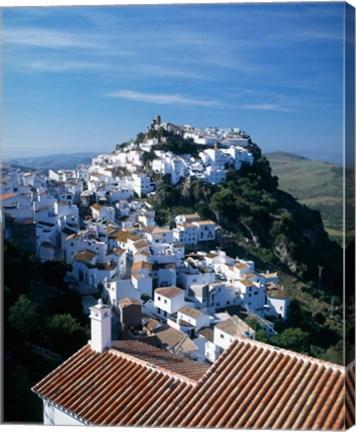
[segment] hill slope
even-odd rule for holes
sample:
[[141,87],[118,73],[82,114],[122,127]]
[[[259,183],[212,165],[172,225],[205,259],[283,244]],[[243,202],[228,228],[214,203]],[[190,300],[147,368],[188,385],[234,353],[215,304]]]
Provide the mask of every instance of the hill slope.
[[326,230],[332,239],[340,242],[342,238],[342,221],[343,213],[342,209],[343,199],[343,168],[329,163],[311,160],[290,153],[278,152],[273,152],[266,155],[270,163],[273,175],[277,175],[279,179],[279,187],[291,194],[300,202],[313,209],[320,210]]

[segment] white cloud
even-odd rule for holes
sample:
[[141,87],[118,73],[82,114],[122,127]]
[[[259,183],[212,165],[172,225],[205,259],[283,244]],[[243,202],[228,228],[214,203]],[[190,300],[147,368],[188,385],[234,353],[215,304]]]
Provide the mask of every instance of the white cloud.
[[218,102],[210,100],[193,98],[185,96],[178,94],[165,94],[145,93],[129,90],[122,90],[108,94],[108,96],[117,98],[126,99],[147,103],[160,104],[184,105],[189,106],[200,106],[211,107],[219,105]]
[[262,104],[255,104],[243,105],[242,108],[247,109],[256,110],[273,111],[277,111],[290,112],[295,111],[295,109],[285,106],[277,104],[271,104],[266,103]]
[[14,28],[12,29],[5,29],[3,32],[3,46],[7,45],[30,46],[40,48],[86,48],[90,49],[95,48],[102,48],[103,44],[99,40],[97,36],[89,35],[80,35],[66,31],[61,31],[39,28]]
[[95,70],[104,70],[108,67],[104,64],[100,63],[76,61],[70,61],[66,60],[60,61],[61,60],[51,61],[47,61],[39,60],[26,63],[26,68],[34,71],[51,72],[76,72],[74,71],[91,73]]

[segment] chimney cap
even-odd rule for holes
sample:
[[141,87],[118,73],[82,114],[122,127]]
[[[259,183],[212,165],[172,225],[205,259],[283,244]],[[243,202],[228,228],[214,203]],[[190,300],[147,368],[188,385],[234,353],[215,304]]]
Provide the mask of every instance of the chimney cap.
[[98,303],[90,308],[91,309],[97,309],[95,310],[101,309],[105,309],[110,308],[108,309],[112,308],[108,305],[104,304],[103,300],[100,298],[98,301]]

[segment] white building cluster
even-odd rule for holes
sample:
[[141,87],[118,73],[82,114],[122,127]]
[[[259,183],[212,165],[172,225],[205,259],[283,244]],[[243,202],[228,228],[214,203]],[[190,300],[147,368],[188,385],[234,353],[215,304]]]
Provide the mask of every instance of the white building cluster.
[[183,127],[183,137],[193,139],[195,143],[203,145],[211,145],[220,144],[225,147],[238,146],[242,147],[246,147],[249,142],[249,138],[247,134],[243,131],[237,128],[195,128],[188,125]]
[[189,155],[178,156],[170,152],[166,152],[159,150],[154,151],[155,158],[151,163],[151,167],[154,172],[166,175],[171,175],[171,184],[177,184],[181,178],[192,177],[199,179],[207,183],[214,184],[220,183],[226,179],[226,169],[231,168],[238,170],[242,167],[242,163],[253,164],[253,155],[244,148],[237,146],[228,148],[211,148],[202,150],[196,158]]
[[[76,170],[49,170],[48,175],[36,173],[24,173],[3,163],[2,167],[0,220],[7,238],[18,240],[26,250],[35,252],[40,261],[62,260],[73,268],[69,275],[73,285],[81,290],[99,293],[118,315],[123,316],[122,307],[127,311],[142,311],[142,315],[131,322],[140,322],[146,336],[158,338],[169,351],[184,354],[199,360],[213,362],[234,338],[242,336],[254,339],[256,333],[236,312],[244,313],[255,319],[268,335],[274,334],[273,324],[266,321],[267,316],[286,318],[289,301],[284,290],[279,287],[277,274],[261,274],[256,271],[253,262],[229,257],[222,251],[215,249],[216,225],[212,220],[202,220],[198,214],[182,214],[175,217],[175,227],[156,226],[154,208],[140,197],[154,192],[154,185],[143,169],[144,154],[157,144],[157,138],[148,138],[138,148],[133,144],[112,154],[98,155],[89,166],[80,165]],[[157,150],[151,166],[154,171],[171,175],[171,183],[176,184],[181,177],[194,176],[210,183],[218,183],[224,179],[227,167],[233,167],[238,170],[243,162],[253,164],[253,157],[245,147],[249,141],[238,129],[218,131],[214,129],[198,130],[185,125],[182,130],[173,125],[163,124],[166,128],[190,138],[202,145],[221,144],[221,148],[205,148],[199,154],[199,158],[183,157]],[[218,311],[235,307],[233,316]],[[192,248],[197,251],[186,255],[186,247]],[[163,126],[157,121],[153,127]]]

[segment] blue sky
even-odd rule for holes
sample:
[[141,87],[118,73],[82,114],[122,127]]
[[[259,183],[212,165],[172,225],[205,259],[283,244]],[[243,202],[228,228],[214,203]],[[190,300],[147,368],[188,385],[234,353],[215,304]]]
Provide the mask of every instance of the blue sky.
[[276,150],[289,151],[309,157],[341,162],[343,134],[343,69],[344,3],[267,3],[263,4],[212,4],[180,5],[4,8],[2,16],[3,60],[3,108],[2,158],[91,151],[110,152],[119,143],[135,137],[136,133],[145,130],[154,116],[160,114],[163,121],[198,126],[238,127],[248,132],[264,152]]

